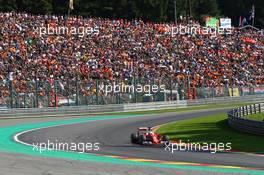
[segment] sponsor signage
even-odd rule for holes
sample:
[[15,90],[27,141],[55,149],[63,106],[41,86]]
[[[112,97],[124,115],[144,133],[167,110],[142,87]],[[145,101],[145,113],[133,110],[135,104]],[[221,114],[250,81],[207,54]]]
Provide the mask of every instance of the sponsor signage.
[[206,27],[212,27],[216,28],[219,27],[219,20],[217,18],[211,17],[206,17]]
[[229,93],[230,97],[239,97],[240,96],[239,89],[237,88],[229,88]]
[[220,18],[220,27],[223,28],[231,28],[231,22],[232,22],[230,18]]
[[256,94],[264,94],[264,87],[256,87],[258,88],[254,88],[255,95]]

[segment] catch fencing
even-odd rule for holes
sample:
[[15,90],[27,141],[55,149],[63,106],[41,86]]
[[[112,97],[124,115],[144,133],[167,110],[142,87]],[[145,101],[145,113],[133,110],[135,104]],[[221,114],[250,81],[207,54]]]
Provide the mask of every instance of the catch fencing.
[[0,108],[41,108],[69,106],[98,105],[123,104],[132,103],[157,102],[189,100],[193,104],[203,99],[210,102],[216,99],[223,99],[231,97],[239,99],[241,97],[246,97],[246,96],[254,98],[254,96],[264,95],[264,86],[252,87],[254,86],[232,87],[204,87],[201,84],[200,88],[192,87],[189,81],[186,80],[182,81],[175,79],[166,77],[162,79],[133,78],[120,81],[104,80],[77,81],[20,81],[0,81]]
[[72,115],[74,116],[108,112],[116,112],[114,113],[123,112],[144,111],[149,110],[170,109],[181,108],[185,108],[193,106],[199,106],[217,104],[233,104],[239,102],[246,102],[250,101],[255,103],[259,102],[263,100],[264,96],[251,96],[250,99],[247,95],[243,97],[229,97],[213,98],[209,100],[207,99],[203,99],[192,101],[194,100],[181,100],[171,101],[155,102],[133,103],[116,104],[100,105],[94,105],[72,106],[64,106],[56,108],[52,107],[38,108],[20,108],[4,109],[0,109],[0,118],[8,118],[16,117],[23,118],[21,117],[50,116],[68,116]]

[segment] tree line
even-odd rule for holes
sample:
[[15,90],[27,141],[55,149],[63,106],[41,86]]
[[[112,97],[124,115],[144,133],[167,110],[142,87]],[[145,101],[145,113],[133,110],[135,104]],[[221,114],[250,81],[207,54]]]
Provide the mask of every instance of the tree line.
[[[175,15],[175,3],[176,1],[177,17],[184,16],[189,16],[201,22],[204,16],[227,17],[232,18],[233,24],[238,25],[240,16],[249,17],[253,4],[255,7],[255,25],[263,28],[264,24],[264,0],[189,0],[74,0],[74,10],[71,11],[71,15],[94,16],[98,17],[111,18],[115,19],[118,18],[132,19],[139,18],[146,21],[165,22],[174,21]],[[67,15],[69,4],[68,0],[0,0],[0,11],[10,11],[29,12],[35,14],[63,14]]]

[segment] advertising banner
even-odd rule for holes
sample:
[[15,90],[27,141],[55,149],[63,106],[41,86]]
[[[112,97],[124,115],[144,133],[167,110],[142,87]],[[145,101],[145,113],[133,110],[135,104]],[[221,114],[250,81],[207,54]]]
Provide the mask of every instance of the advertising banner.
[[258,87],[254,88],[254,93],[257,94],[264,94],[264,87]]
[[243,95],[243,96],[248,95],[250,95],[250,88],[246,88],[245,87],[241,88]]
[[219,27],[219,20],[217,18],[211,17],[207,17],[206,20],[206,27],[212,27],[216,28]]
[[231,28],[231,22],[232,22],[230,18],[220,18],[220,27],[223,28]]
[[240,96],[239,89],[237,88],[229,88],[229,96],[232,97],[239,97]]

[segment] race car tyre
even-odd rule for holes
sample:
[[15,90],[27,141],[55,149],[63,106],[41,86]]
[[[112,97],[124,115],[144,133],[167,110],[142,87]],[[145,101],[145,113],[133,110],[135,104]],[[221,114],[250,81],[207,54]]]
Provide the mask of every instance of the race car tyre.
[[138,136],[137,138],[136,134],[132,133],[130,139],[131,137],[131,143],[137,143],[138,141]]
[[140,135],[139,138],[138,143],[141,145],[143,145],[145,141],[145,139],[143,135]]

